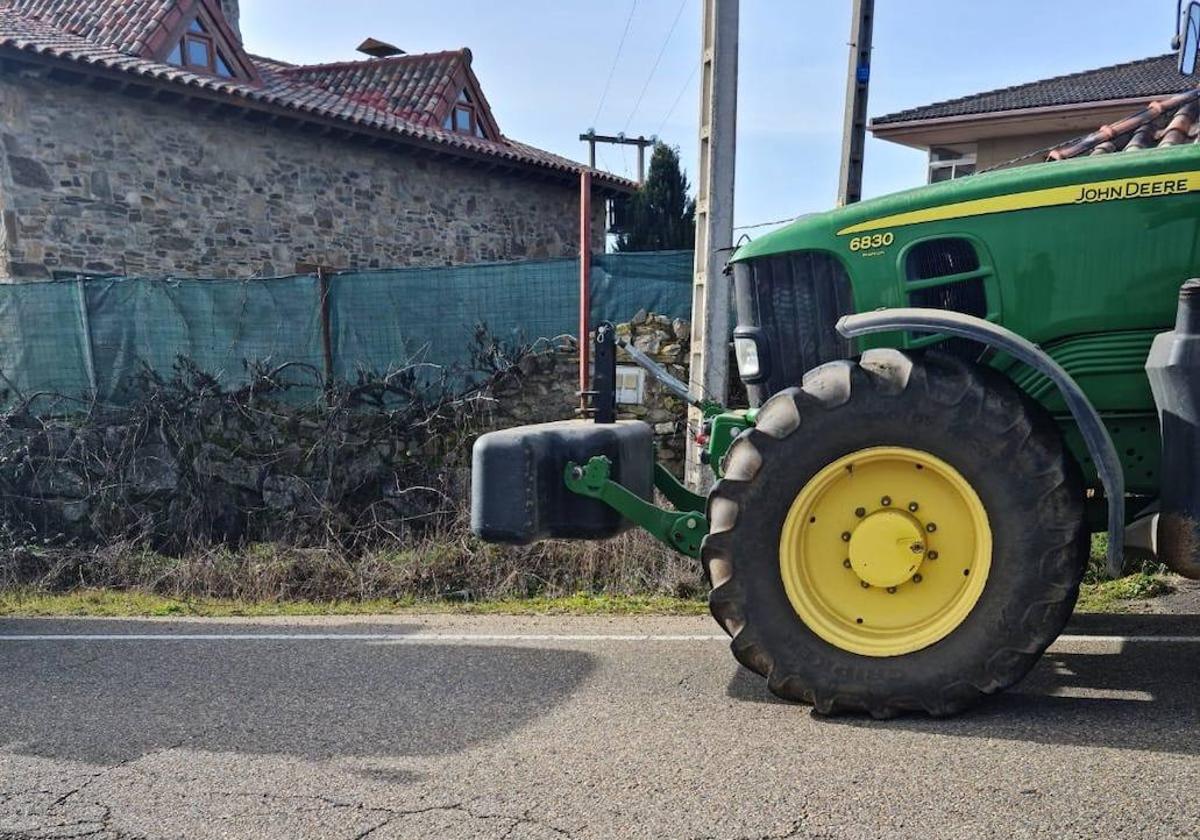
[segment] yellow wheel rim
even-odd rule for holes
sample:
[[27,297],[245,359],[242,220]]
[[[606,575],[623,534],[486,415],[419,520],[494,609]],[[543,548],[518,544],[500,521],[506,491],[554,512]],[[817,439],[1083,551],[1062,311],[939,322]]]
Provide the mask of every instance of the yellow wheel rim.
[[837,648],[868,656],[897,656],[930,646],[953,632],[974,608],[984,589],[991,564],[992,538],[986,510],[973,488],[955,468],[929,453],[904,447],[874,447],[839,458],[816,474],[802,489],[790,508],[780,539],[780,571],[787,595],[797,614],[812,631]]

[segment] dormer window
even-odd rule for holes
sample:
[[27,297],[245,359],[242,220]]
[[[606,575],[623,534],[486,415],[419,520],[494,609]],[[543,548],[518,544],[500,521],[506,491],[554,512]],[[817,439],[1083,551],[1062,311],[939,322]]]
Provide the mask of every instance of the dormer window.
[[208,4],[201,2],[195,17],[183,24],[177,33],[167,38],[167,42],[158,54],[164,62],[195,73],[212,75],[225,79],[235,79],[255,81],[257,77],[233,42],[226,26],[215,18],[216,13],[207,9]]
[[443,129],[484,139],[489,139],[486,133],[475,104],[465,89],[459,93],[453,108],[443,122]]
[[193,19],[166,58],[168,63],[196,72],[218,75],[224,78],[233,78],[234,76],[229,63],[204,24],[198,19]]

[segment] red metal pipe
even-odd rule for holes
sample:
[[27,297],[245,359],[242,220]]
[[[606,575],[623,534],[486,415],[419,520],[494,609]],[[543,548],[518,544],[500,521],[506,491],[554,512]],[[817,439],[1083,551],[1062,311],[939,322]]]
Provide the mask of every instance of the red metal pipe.
[[587,416],[590,406],[586,393],[589,389],[590,333],[591,210],[591,170],[586,168],[581,171],[580,188],[580,241],[579,245],[580,263],[579,356],[579,382],[581,414]]

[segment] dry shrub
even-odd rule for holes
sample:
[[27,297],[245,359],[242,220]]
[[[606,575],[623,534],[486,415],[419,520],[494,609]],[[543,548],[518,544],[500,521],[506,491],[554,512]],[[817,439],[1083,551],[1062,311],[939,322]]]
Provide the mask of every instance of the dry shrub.
[[91,405],[81,414],[46,416],[35,413],[28,398],[0,418],[0,586],[30,586],[55,592],[80,587],[137,588],[172,597],[261,601],[397,598],[486,598],[586,592],[692,595],[703,589],[696,561],[675,554],[639,531],[600,543],[550,542],[519,548],[482,544],[468,530],[469,453],[474,438],[489,425],[492,389],[521,375],[519,361],[530,349],[497,343],[479,329],[473,349],[470,386],[455,386],[464,373],[410,365],[383,376],[360,375],[356,382],[333,384],[312,400],[313,379],[303,366],[252,367],[247,385],[230,389],[183,359],[169,379],[145,372],[134,399],[121,408]]

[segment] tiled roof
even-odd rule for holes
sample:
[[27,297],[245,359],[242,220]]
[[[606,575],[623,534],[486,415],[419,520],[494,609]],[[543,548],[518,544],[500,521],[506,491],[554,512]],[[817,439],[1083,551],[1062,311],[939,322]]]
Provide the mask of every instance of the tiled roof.
[[448,89],[456,82],[470,62],[470,51],[465,49],[455,51],[319,65],[310,65],[287,68],[281,71],[290,78],[318,86],[351,100],[366,102],[415,123],[430,126],[440,126]]
[[1059,160],[1077,157],[1173,146],[1200,142],[1200,89],[1193,87],[1188,91],[1151,104],[1143,110],[1120,121],[1104,126],[1083,138],[1062,145],[1049,153],[1048,160]]
[[0,5],[29,18],[40,20],[56,28],[94,42],[105,44],[127,53],[141,55],[166,17],[181,5],[192,6],[190,0],[8,0]]
[[[379,102],[320,86],[305,79],[302,67],[259,57],[249,57],[261,76],[257,84],[194,73],[189,70],[141,57],[133,45],[144,42],[155,30],[146,17],[151,6],[161,16],[177,13],[190,0],[0,0],[0,51],[74,63],[93,70],[129,74],[147,82],[201,91],[248,108],[284,109],[298,115],[343,122],[348,129],[393,134],[398,140],[439,148],[446,152],[569,174],[579,173],[584,167],[575,161],[503,137],[494,141],[446,131],[437,126],[398,116]],[[603,171],[594,173],[596,186],[628,192],[636,188],[635,183]],[[125,11],[115,19],[104,15],[119,5]]]
[[1182,92],[1193,87],[1195,83],[1178,73],[1176,55],[1170,54],[1014,86],[905,110],[873,119],[872,127],[880,127],[900,123],[1038,108],[1127,99],[1149,99]]

